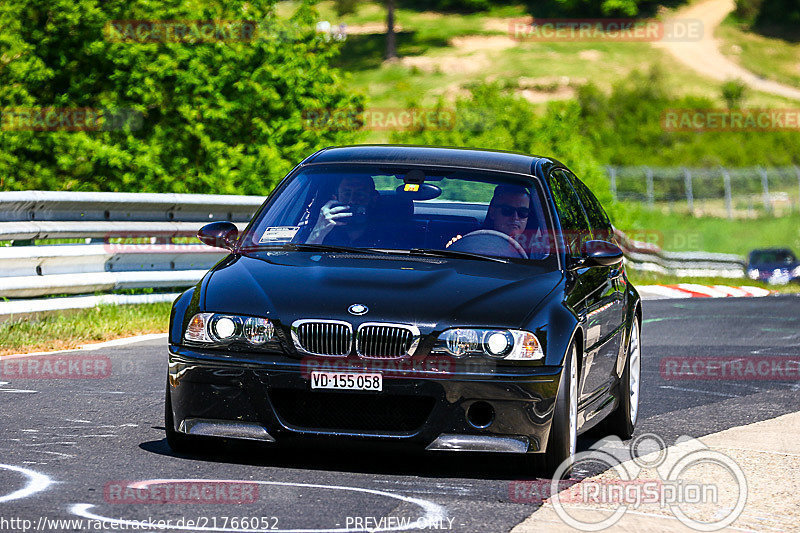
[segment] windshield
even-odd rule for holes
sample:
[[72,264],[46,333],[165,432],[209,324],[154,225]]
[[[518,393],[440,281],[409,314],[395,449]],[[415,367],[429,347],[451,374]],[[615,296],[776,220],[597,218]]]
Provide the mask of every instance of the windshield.
[[499,257],[511,262],[556,262],[551,219],[539,181],[534,177],[482,171],[417,167],[391,168],[366,165],[323,165],[304,168],[282,185],[242,239],[243,252],[280,247],[306,250],[321,247],[353,248],[367,251],[422,253],[467,257],[472,256]]
[[792,251],[786,250],[764,250],[762,251],[755,251],[751,253],[750,260],[750,264],[783,264],[790,265],[797,261]]

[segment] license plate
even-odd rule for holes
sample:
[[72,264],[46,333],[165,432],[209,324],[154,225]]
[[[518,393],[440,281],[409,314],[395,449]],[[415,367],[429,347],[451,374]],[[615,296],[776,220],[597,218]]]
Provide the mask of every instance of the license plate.
[[382,391],[382,375],[379,373],[358,373],[336,372],[311,371],[311,389],[318,389],[357,390],[372,391]]

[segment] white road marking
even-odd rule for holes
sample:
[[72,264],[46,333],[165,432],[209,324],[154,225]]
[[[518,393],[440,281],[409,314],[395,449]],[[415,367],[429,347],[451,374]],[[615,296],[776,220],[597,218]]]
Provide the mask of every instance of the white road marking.
[[435,503],[425,500],[379,490],[355,487],[287,482],[243,480],[197,479],[161,479],[141,481],[130,485],[132,487],[145,487],[152,484],[175,483],[204,482],[229,483],[255,483],[255,484],[342,490],[371,494],[391,498],[413,504],[422,507],[425,512],[424,516],[414,520],[410,520],[408,524],[395,527],[373,528],[299,529],[240,529],[209,527],[196,527],[192,528],[176,527],[163,527],[157,524],[132,520],[115,519],[95,514],[89,510],[96,506],[92,504],[81,503],[70,506],[70,512],[84,518],[127,527],[167,529],[185,531],[206,531],[252,533],[272,532],[279,533],[316,533],[324,531],[336,533],[395,531],[418,529],[417,524],[423,522],[429,524],[440,523],[446,519],[447,514],[445,508]]
[[665,386],[663,385],[659,388],[666,389],[675,390],[685,392],[691,392],[700,393],[719,396],[726,397],[738,397],[738,395],[719,392],[714,391],[710,391],[698,389],[685,388],[672,386]]
[[21,489],[0,497],[0,503],[25,498],[44,490],[52,483],[52,480],[47,476],[26,468],[10,465],[0,464],[0,468],[17,472],[27,477],[28,481],[26,485]]
[[25,393],[29,394],[33,393],[37,393],[38,391],[33,390],[4,388],[2,387],[11,383],[9,382],[0,382],[0,392],[9,393]]

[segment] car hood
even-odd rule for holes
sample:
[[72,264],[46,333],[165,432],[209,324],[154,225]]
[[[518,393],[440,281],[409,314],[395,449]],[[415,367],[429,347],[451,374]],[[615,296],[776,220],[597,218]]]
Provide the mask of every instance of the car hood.
[[[524,327],[523,321],[563,278],[561,272],[544,270],[533,266],[482,261],[422,257],[412,258],[393,256],[355,256],[344,254],[316,254],[297,252],[275,252],[249,256],[231,256],[214,269],[204,289],[204,310],[212,312],[267,316],[287,325],[300,318],[322,318],[345,319],[355,324],[370,321],[381,321],[414,324],[423,329],[442,329],[454,325],[482,325],[504,327]],[[369,310],[364,316],[354,316],[348,313],[349,306],[356,303],[366,305]]]

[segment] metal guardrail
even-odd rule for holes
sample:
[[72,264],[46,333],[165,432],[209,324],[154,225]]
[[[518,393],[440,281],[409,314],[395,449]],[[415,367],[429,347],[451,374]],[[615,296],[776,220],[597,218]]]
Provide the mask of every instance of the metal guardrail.
[[635,241],[630,239],[622,232],[617,229],[616,233],[624,251],[626,264],[636,270],[680,277],[707,277],[744,278],[746,274],[746,260],[739,255],[703,252],[670,252],[664,251],[654,244]]
[[[207,270],[225,255],[227,251],[198,244],[173,244],[174,237],[194,236],[203,224],[217,220],[230,220],[242,230],[263,201],[264,197],[181,194],[159,194],[29,191],[0,193],[0,241],[15,241],[13,246],[0,246],[0,299],[0,320],[41,312],[79,308],[105,303],[132,303],[142,301],[164,301],[175,298],[174,294],[80,296],[48,298],[42,296],[83,294],[121,289],[150,288],[182,288],[195,284]],[[739,278],[744,276],[744,261],[741,257],[722,254],[665,252],[651,244],[632,241],[620,232],[618,236],[623,244],[628,264],[637,269],[681,276],[713,276]],[[83,239],[87,243],[34,245],[33,240],[63,239]],[[128,237],[146,241],[140,244],[114,244],[116,240]]]
[[[172,242],[175,237],[194,236],[202,225],[214,220],[230,220],[243,230],[265,197],[182,194],[118,193],[27,191],[0,193],[0,241],[13,241],[14,246],[0,246],[0,298],[14,298],[0,303],[0,319],[40,312],[77,308],[104,303],[164,300],[175,295],[114,295],[32,299],[44,296],[90,293],[122,289],[151,288],[179,288],[191,286],[227,252],[199,244],[179,244]],[[33,240],[80,239],[85,243],[33,245]],[[140,244],[114,244],[121,240]]]

